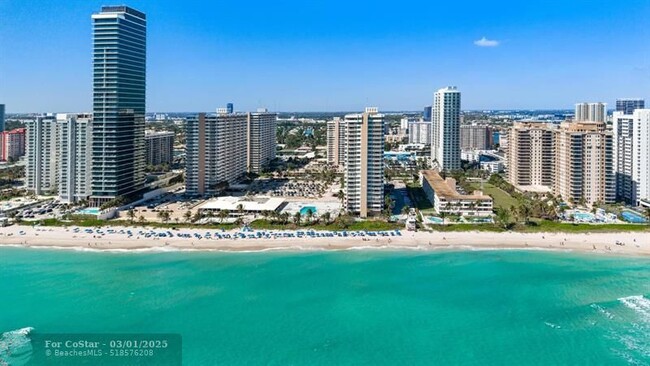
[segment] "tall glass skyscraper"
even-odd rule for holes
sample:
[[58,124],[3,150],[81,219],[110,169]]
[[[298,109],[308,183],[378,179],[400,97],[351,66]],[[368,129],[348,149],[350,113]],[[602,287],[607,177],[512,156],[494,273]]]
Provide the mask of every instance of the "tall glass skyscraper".
[[132,198],[137,196],[144,187],[145,149],[145,137],[144,128],[146,81],[146,14],[125,6],[103,6],[100,13],[92,14],[93,28],[93,122],[92,145],[92,193],[91,200],[94,205],[100,205],[116,197]]

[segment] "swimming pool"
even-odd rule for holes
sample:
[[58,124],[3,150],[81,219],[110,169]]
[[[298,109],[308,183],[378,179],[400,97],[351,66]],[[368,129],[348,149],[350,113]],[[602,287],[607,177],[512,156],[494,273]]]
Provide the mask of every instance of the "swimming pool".
[[430,216],[426,219],[432,223],[438,224],[442,224],[443,223],[443,219],[436,217]]
[[588,222],[594,221],[595,217],[593,214],[584,212],[577,212],[573,213],[574,220],[575,219],[583,221],[590,221]]
[[87,208],[80,210],[79,209],[79,214],[86,215],[94,215],[96,216],[100,214],[100,209],[95,207],[93,208]]
[[643,216],[635,212],[631,211],[625,211],[621,212],[621,215],[625,221],[632,223],[646,223],[647,221]]
[[300,214],[304,216],[307,216],[309,211],[311,211],[311,213],[315,215],[317,212],[317,211],[316,207],[312,206],[303,206],[300,210]]

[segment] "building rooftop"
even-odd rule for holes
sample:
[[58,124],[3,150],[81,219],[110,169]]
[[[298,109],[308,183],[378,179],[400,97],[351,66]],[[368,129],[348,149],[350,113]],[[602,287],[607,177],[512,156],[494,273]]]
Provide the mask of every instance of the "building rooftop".
[[284,199],[275,197],[244,197],[226,196],[224,197],[219,197],[211,199],[207,201],[198,207],[199,211],[205,209],[212,210],[221,210],[238,211],[238,206],[241,204],[244,211],[247,212],[275,211],[285,202]]
[[474,193],[470,195],[463,195],[458,192],[455,187],[456,183],[454,179],[452,178],[443,179],[437,171],[433,170],[423,170],[421,173],[438,196],[445,198],[448,200],[452,199],[457,200],[467,199],[478,200],[492,200],[491,196],[485,195],[479,191],[474,191]]

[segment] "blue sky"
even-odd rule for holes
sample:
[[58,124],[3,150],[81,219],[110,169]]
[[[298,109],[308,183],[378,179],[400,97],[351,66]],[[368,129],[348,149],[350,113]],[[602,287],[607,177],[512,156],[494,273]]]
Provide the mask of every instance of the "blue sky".
[[[206,1],[132,0],[124,3],[148,14],[147,111],[211,111],[232,101],[238,111],[264,106],[276,111],[322,111],[359,110],[368,104],[384,110],[418,110],[431,102],[434,90],[447,85],[457,85],[463,94],[463,109],[570,108],[579,101],[603,101],[612,104],[617,97],[650,97],[650,0],[603,1],[599,0],[491,1],[353,1],[349,0]],[[0,103],[6,103],[8,112],[81,111],[91,110],[91,16],[110,0],[0,0]]]

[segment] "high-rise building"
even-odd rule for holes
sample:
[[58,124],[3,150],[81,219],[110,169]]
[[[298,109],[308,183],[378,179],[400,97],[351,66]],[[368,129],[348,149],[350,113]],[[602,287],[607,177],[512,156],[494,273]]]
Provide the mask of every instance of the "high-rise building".
[[345,161],[344,152],[345,154],[345,136],[346,132],[345,121],[338,117],[336,117],[332,120],[327,122],[327,154],[328,164],[339,166],[344,165]]
[[0,132],[6,131],[5,130],[5,106],[4,104],[0,104]]
[[346,194],[345,199],[345,209],[349,212],[364,217],[380,214],[383,208],[384,200],[383,168],[384,132],[384,115],[379,113],[377,108],[371,107],[365,109],[364,113],[345,115],[345,134],[345,166],[344,177]]
[[91,178],[90,173],[92,164],[91,161],[92,155],[90,152],[92,136],[92,115],[88,114],[56,114],[57,132],[57,139],[56,154],[51,157],[56,159],[57,173],[57,188],[59,199],[63,202],[75,202],[87,199],[91,192]]
[[642,99],[616,99],[616,112],[623,112],[623,114],[630,115],[637,109],[645,109],[645,101]]
[[26,123],[26,184],[27,190],[32,192],[37,195],[46,194],[55,194],[57,189],[57,127],[56,118],[53,116],[42,116],[30,121]]
[[432,106],[426,106],[425,108],[424,106],[423,116],[423,120],[426,121],[431,122],[432,120]]
[[461,168],[460,130],[461,93],[454,87],[447,87],[436,91],[434,98],[434,105],[433,105],[431,150],[433,167],[443,171],[459,170]]
[[188,118],[186,124],[186,192],[191,195],[213,195],[224,189],[230,184],[234,183],[247,172],[247,128],[249,115],[244,113],[208,115],[203,112],[196,116]]
[[18,128],[8,131],[4,131],[0,132],[0,161],[6,161],[15,160],[25,155],[26,128]]
[[103,6],[100,12],[92,15],[93,27],[93,109],[94,113],[92,147],[92,193],[91,202],[95,205],[100,205],[116,197],[131,197],[138,196],[144,187],[145,151],[144,137],[146,81],[146,14],[125,6]]
[[489,126],[473,125],[462,125],[460,128],[460,144],[461,150],[488,150],[492,148],[492,130]]
[[605,122],[607,117],[606,108],[606,104],[598,102],[599,103],[579,103],[575,105],[575,116],[574,120],[577,122]]
[[613,133],[606,130],[606,124],[597,122],[565,122],[554,132],[555,166],[553,193],[560,196],[565,200],[578,204],[592,205],[596,203],[611,203],[615,202],[616,191],[613,158]]
[[508,146],[506,151],[507,169],[507,180],[513,185],[523,190],[534,190],[539,191],[541,187],[546,187],[550,190],[553,184],[554,172],[554,141],[553,128],[545,123],[518,122],[514,124],[509,131]]
[[230,114],[234,113],[234,107],[233,103],[227,103],[226,106],[226,113]]
[[431,144],[432,130],[432,122],[408,122],[408,135],[409,137],[408,142],[411,144]]
[[174,132],[170,131],[157,131],[147,130],[145,133],[145,146],[146,164],[152,166],[166,165],[171,166],[173,159],[173,148],[175,136]]
[[616,180],[616,192],[617,199],[633,205],[639,205],[641,200],[650,201],[650,109],[635,109],[631,115],[623,112],[614,112],[612,128],[614,136],[614,161]]
[[247,133],[246,145],[247,149],[246,155],[247,159],[247,171],[254,173],[261,173],[270,163],[276,156],[276,137],[277,113],[269,113],[265,108],[260,108],[256,113],[248,113],[248,121],[246,129]]

